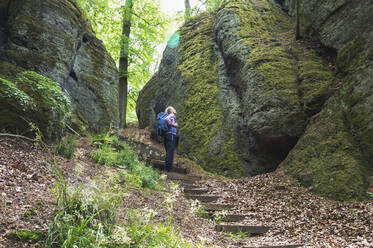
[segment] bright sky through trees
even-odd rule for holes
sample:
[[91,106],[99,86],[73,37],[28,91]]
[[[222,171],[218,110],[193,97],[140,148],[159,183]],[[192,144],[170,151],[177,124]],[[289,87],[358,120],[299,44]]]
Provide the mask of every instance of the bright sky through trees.
[[[160,0],[161,8],[162,11],[169,14],[169,15],[173,15],[178,11],[185,11],[184,0]],[[192,0],[190,1],[191,7],[192,7],[196,6],[197,2],[197,0]]]

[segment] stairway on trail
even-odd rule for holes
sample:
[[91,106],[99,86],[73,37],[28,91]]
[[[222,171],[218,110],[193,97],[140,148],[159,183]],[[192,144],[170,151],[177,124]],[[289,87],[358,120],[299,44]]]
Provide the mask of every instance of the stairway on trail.
[[[203,178],[199,175],[191,174],[189,170],[180,166],[176,163],[174,163],[171,172],[166,172],[167,179],[171,180],[180,184],[183,189],[183,192],[186,198],[199,201],[204,206],[206,211],[205,218],[214,219],[215,216],[218,216],[220,222],[215,226],[215,230],[220,232],[239,233],[246,233],[251,236],[264,234],[271,228],[267,226],[251,225],[245,224],[250,216],[242,214],[228,213],[238,207],[232,204],[218,203],[222,196],[211,194],[211,189],[204,187],[200,187],[203,182]],[[255,247],[266,248],[289,248],[302,247],[304,244],[291,244],[289,245],[257,246]],[[153,167],[164,171],[165,163],[166,162],[158,160],[154,160],[151,162]],[[242,248],[250,248],[250,246],[245,246]]]

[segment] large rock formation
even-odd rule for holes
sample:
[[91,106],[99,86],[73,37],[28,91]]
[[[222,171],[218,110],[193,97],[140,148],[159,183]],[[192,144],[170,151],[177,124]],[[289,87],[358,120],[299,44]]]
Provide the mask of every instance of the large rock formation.
[[[137,111],[141,127],[154,125],[155,114],[168,105],[174,105],[178,110],[181,140],[179,152],[197,161],[207,170],[234,177],[274,171],[283,160],[287,172],[317,192],[339,199],[347,199],[363,195],[367,185],[366,180],[369,169],[366,165],[372,158],[372,122],[372,100],[366,96],[371,95],[371,47],[369,30],[364,23],[358,38],[343,33],[351,18],[344,11],[339,18],[348,17],[331,27],[339,37],[329,36],[331,46],[321,40],[328,37],[325,25],[336,17],[328,17],[323,8],[327,1],[303,1],[301,8],[302,36],[310,35],[324,44],[324,50],[333,56],[338,52],[338,80],[324,60],[304,43],[295,41],[295,22],[282,10],[280,5],[266,0],[236,0],[227,2],[215,13],[206,13],[187,22],[180,30],[180,44],[178,48],[166,48],[158,73],[140,93]],[[291,13],[295,13],[295,1],[278,1]],[[347,8],[329,8],[331,16]],[[318,20],[307,19],[308,12],[322,19]],[[371,21],[356,16],[359,21]],[[365,9],[371,5],[366,1]],[[355,51],[362,51],[360,56]]]
[[274,170],[278,164],[282,161],[304,131],[309,116],[320,111],[321,106],[331,93],[331,85],[335,76],[314,52],[294,47],[288,33],[291,28],[290,18],[283,12],[266,1],[232,1],[216,13],[205,14],[187,22],[180,30],[181,42],[179,48],[166,48],[158,74],[141,93],[138,104],[138,113],[141,127],[151,125],[155,113],[160,112],[167,104],[175,105],[179,113],[181,140],[179,151],[198,161],[208,170],[232,176],[253,175]]
[[[299,14],[301,36],[314,39],[326,47],[336,55],[336,61],[337,69],[341,78],[341,82],[338,86],[338,90],[333,97],[329,100],[321,113],[313,118],[307,128],[306,132],[284,162],[287,172],[297,179],[304,185],[309,187],[319,193],[339,199],[362,197],[368,184],[367,175],[373,174],[373,44],[373,2],[368,0],[354,1],[321,1],[313,0],[311,1],[300,1]],[[295,1],[285,1],[285,6],[291,14],[295,14]]]
[[76,116],[94,130],[107,129],[112,122],[116,125],[118,120],[117,85],[118,73],[114,62],[100,40],[96,38],[94,32],[85,16],[73,0],[0,0],[0,78],[12,80],[18,72],[29,70],[35,71],[56,81],[65,91],[76,106]]

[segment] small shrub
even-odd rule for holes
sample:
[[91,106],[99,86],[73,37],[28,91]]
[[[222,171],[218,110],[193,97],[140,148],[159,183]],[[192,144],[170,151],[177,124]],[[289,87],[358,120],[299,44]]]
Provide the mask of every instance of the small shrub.
[[76,142],[76,137],[74,136],[67,136],[62,139],[62,140],[57,146],[57,153],[61,155],[66,158],[71,159],[74,153],[75,146]]

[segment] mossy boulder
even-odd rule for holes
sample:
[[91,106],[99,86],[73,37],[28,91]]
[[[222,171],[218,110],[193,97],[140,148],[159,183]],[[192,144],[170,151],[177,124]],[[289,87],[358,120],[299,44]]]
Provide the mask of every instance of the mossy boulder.
[[[373,118],[373,86],[372,82],[373,72],[373,20],[371,16],[373,9],[373,2],[368,0],[358,1],[330,1],[309,0],[311,1],[300,1],[299,13],[301,37],[310,38],[320,43],[335,58],[339,80],[336,93],[320,115],[319,120],[311,121],[306,132],[284,163],[285,168],[288,173],[316,192],[340,200],[352,199],[362,197],[368,185],[368,177],[373,174]],[[295,0],[287,0],[282,4],[291,14],[295,15]],[[313,162],[307,162],[311,157]]]
[[369,171],[369,167],[351,133],[345,118],[345,110],[341,108],[338,94],[335,94],[326,104],[322,111],[311,119],[305,133],[299,141],[296,146],[289,154],[284,162],[285,171],[294,177],[304,186],[317,193],[330,198],[340,200],[363,199],[367,185],[365,182],[365,176]]
[[[178,47],[166,47],[157,77],[150,80],[151,85],[144,88],[138,100],[138,109],[143,109],[138,116],[141,124],[152,126],[155,120],[155,114],[163,110],[168,104],[177,108],[181,140],[178,152],[196,160],[207,170],[232,177],[258,174],[274,170],[286,156],[304,131],[309,117],[320,111],[323,104],[333,92],[332,86],[335,77],[323,60],[313,50],[297,48],[289,35],[292,25],[291,19],[277,7],[265,0],[249,1],[230,1],[216,12],[206,13],[191,19],[183,25],[178,32],[180,36],[180,43]],[[147,96],[148,101],[142,97]]]
[[2,128],[17,132],[25,132],[30,131],[30,123],[34,123],[46,139],[54,139],[59,137],[71,112],[71,105],[70,101],[62,91],[58,84],[50,79],[31,71],[27,71],[17,75],[14,84],[8,81],[0,78],[0,86],[1,90],[0,97],[0,101],[1,105],[0,110],[0,121]]
[[115,63],[101,41],[97,39],[88,20],[74,0],[16,0],[12,1],[0,0],[0,77],[12,81],[18,73],[28,70],[32,70],[57,82],[68,94],[76,108],[87,122],[88,128],[94,131],[109,129],[110,123],[117,127],[118,117],[117,102],[118,98],[117,85],[118,73]]

